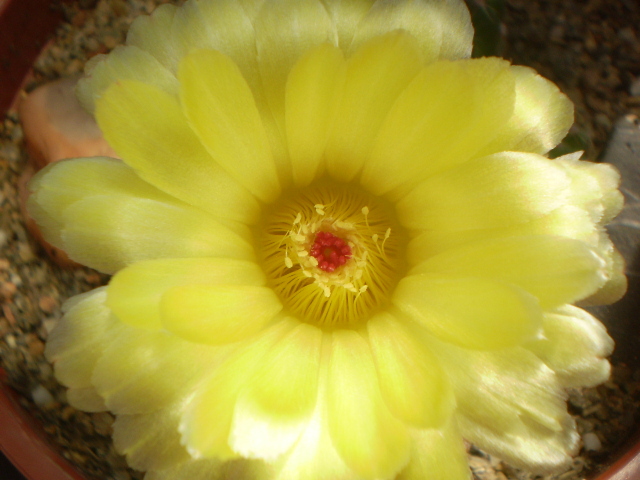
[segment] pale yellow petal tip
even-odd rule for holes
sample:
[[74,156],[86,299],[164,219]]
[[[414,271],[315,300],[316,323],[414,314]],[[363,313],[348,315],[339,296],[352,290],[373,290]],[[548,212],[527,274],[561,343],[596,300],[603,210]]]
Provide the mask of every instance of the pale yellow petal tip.
[[[610,364],[606,359],[613,351],[614,343],[603,324],[587,312],[571,305],[566,305],[546,314],[543,323],[543,330],[541,338],[527,344],[528,348],[538,356],[557,374],[560,381],[565,387],[585,387],[598,385],[608,379],[611,368]],[[573,339],[570,343],[565,342],[567,338]]]

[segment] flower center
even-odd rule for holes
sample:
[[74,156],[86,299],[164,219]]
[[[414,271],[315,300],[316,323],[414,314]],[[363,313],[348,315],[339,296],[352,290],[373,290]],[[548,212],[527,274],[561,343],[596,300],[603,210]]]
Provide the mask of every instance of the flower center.
[[306,322],[321,326],[339,326],[363,321],[388,303],[389,295],[403,272],[402,252],[405,244],[405,236],[395,221],[392,208],[383,201],[353,186],[332,184],[305,188],[285,196],[268,211],[258,233],[258,240],[264,268],[270,285],[279,296],[288,312]]

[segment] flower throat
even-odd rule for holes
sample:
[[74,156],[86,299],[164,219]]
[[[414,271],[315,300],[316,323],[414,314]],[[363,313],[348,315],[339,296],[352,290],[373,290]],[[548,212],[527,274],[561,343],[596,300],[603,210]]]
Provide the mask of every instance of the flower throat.
[[392,208],[383,201],[351,185],[321,185],[295,190],[284,196],[268,210],[265,216],[266,221],[260,225],[258,236],[259,250],[262,254],[262,263],[270,284],[289,312],[304,321],[320,326],[340,326],[363,321],[387,304],[389,295],[403,272],[402,255],[406,241],[406,236],[395,220]]

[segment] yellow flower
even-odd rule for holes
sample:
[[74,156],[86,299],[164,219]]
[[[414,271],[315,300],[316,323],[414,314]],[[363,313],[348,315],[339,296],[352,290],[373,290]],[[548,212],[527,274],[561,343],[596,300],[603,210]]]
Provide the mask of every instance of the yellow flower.
[[579,154],[551,160],[543,156],[564,137],[572,121],[572,106],[554,85],[532,71],[495,58],[469,59],[472,35],[468,12],[459,0],[254,0],[190,0],[181,8],[166,5],[132,24],[126,45],[92,62],[78,90],[82,103],[94,113],[107,140],[124,161],[93,157],[62,162],[46,169],[33,180],[30,208],[49,240],[78,261],[114,276],[108,286],[71,299],[46,348],[72,405],[88,411],[110,410],[115,413],[114,442],[133,468],[147,470],[146,480],[209,480],[213,478],[457,480],[469,477],[462,437],[522,468],[544,472],[566,464],[579,443],[575,425],[565,406],[565,387],[597,384],[608,378],[612,342],[600,322],[572,303],[611,303],[625,291],[624,266],[602,227],[622,208],[617,173],[608,166],[578,161]]

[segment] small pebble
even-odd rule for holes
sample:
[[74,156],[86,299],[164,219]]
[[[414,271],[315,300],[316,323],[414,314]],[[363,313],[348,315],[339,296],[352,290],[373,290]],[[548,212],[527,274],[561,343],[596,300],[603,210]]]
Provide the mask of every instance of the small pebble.
[[113,479],[116,480],[131,480],[131,476],[127,471],[121,470],[119,470],[115,472]]
[[9,300],[14,296],[17,291],[17,287],[14,283],[8,282],[4,282],[0,284],[0,298],[4,298],[5,300]]
[[15,336],[13,334],[9,334],[5,336],[5,340],[10,349],[15,349],[17,345]]
[[20,157],[20,150],[15,144],[11,143],[9,144],[0,145],[0,157],[5,159],[12,163],[17,163]]
[[4,304],[3,306],[2,304],[2,311],[5,317],[9,324],[14,325],[15,325],[16,321],[15,317],[9,305],[8,304]]
[[41,296],[39,299],[38,304],[41,310],[46,313],[51,313],[55,310],[58,305],[57,300],[50,296]]
[[610,129],[612,127],[612,123],[609,119],[607,115],[602,113],[597,113],[594,118],[594,122],[601,127],[606,129]]
[[20,257],[20,259],[24,262],[28,262],[32,261],[36,259],[36,257],[33,252],[29,245],[25,243],[23,243],[18,246],[18,253]]
[[35,404],[41,407],[47,407],[51,406],[56,403],[54,398],[48,390],[42,385],[39,385],[31,391],[31,395],[33,400]]
[[51,332],[58,322],[58,320],[56,319],[48,318],[43,320],[43,325],[46,331],[49,333]]
[[69,406],[65,406],[62,411],[61,414],[61,418],[66,421],[67,421],[77,412],[74,408]]
[[27,344],[28,350],[30,355],[34,357],[38,357],[43,355],[45,347],[45,344],[34,334],[29,334],[24,338]]
[[602,444],[600,439],[597,434],[593,433],[594,432],[585,433],[582,437],[584,448],[589,451],[598,451],[602,448]]
[[4,319],[0,318],[0,338],[4,337],[11,329],[8,322]]
[[633,96],[640,97],[640,77],[636,77],[631,84],[630,89],[630,94]]
[[633,28],[631,27],[627,27],[620,30],[619,29],[618,35],[620,39],[628,43],[633,44],[637,43],[637,39]]
[[112,427],[114,419],[109,413],[105,412],[99,412],[91,415],[95,431],[99,434],[107,436],[112,434]]
[[21,277],[16,273],[11,273],[10,277],[10,281],[16,285],[18,287],[22,286],[23,285],[23,281]]
[[39,363],[39,367],[40,373],[43,378],[48,378],[52,376],[53,374],[53,370],[51,364],[46,361],[43,361]]
[[104,38],[104,44],[110,51],[118,45],[118,39],[112,36],[108,36]]

